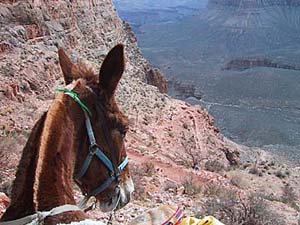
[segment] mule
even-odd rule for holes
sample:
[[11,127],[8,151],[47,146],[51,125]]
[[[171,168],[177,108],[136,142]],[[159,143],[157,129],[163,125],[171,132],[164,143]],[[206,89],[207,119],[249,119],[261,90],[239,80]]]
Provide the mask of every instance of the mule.
[[[76,204],[73,194],[73,177],[83,193],[88,196],[94,196],[100,203],[100,209],[105,212],[121,208],[127,204],[134,189],[128,166],[128,160],[124,144],[124,140],[128,127],[128,119],[120,110],[115,100],[115,91],[125,68],[124,46],[119,44],[110,51],[102,63],[99,75],[82,63],[73,64],[63,49],[59,49],[59,61],[66,85],[65,89],[59,90],[49,109],[36,123],[24,148],[12,188],[11,203],[1,219],[2,222],[22,218],[40,211],[48,211],[56,207]],[[73,221],[82,221],[88,217],[82,210],[69,210],[53,216],[49,216],[44,219],[44,224],[69,223]]]

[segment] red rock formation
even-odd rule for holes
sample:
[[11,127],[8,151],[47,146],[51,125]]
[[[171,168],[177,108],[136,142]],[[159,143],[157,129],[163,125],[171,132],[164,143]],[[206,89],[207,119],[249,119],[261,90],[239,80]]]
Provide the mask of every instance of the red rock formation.
[[5,211],[5,210],[8,206],[10,202],[10,200],[4,193],[0,192],[0,219],[1,217]]
[[11,45],[8,43],[4,41],[0,43],[0,54],[7,53],[11,50]]
[[151,69],[148,71],[147,72],[146,79],[147,77],[147,83],[151,85],[156,86],[161,93],[167,93],[168,88],[167,87],[167,82],[165,78],[162,73],[161,73],[159,69],[155,68],[156,69]]
[[272,62],[271,60],[267,59],[263,58],[265,59],[238,59],[232,60],[225,65],[224,70],[244,70],[256,67],[269,67],[281,69],[296,70],[300,70],[300,67],[295,65],[289,65],[280,63]]

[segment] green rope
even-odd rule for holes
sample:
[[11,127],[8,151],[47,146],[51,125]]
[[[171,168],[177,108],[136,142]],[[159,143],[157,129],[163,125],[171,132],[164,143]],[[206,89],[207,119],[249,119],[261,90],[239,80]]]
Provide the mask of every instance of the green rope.
[[88,113],[89,116],[91,117],[92,114],[88,107],[80,100],[77,93],[66,89],[57,89],[54,91],[58,92],[62,92],[68,95],[74,99],[76,103],[77,102],[80,105],[83,110]]

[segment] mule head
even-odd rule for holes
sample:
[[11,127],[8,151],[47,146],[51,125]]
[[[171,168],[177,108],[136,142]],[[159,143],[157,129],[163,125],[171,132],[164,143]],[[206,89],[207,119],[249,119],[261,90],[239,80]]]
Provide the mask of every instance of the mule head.
[[[134,189],[133,183],[129,171],[128,165],[120,172],[118,167],[127,158],[124,143],[125,136],[128,129],[128,119],[119,109],[115,100],[114,94],[125,68],[124,50],[124,46],[119,44],[110,51],[102,63],[99,75],[95,74],[85,66],[80,64],[74,64],[62,49],[59,50],[59,60],[63,73],[66,84],[72,84],[72,91],[76,93],[81,101],[87,106],[91,113],[90,117],[91,126],[94,133],[96,145],[92,147],[85,126],[85,122],[84,112],[82,111],[80,124],[77,139],[81,141],[77,152],[74,172],[74,176],[81,172],[83,167],[87,167],[85,172],[79,177],[77,177],[77,182],[83,193],[90,195],[93,194],[100,203],[100,207],[102,211],[108,211],[125,206],[130,201],[130,196]],[[103,152],[112,164],[113,171],[109,170],[103,161],[95,155],[92,157],[90,163],[86,165],[87,157],[95,152],[96,147]],[[99,193],[95,190],[106,183],[112,176],[116,177]],[[77,103],[76,107],[80,107]]]

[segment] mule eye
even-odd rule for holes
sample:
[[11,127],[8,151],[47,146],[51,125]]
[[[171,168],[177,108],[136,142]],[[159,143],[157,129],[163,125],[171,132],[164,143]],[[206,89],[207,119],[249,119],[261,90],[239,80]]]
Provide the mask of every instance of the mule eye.
[[127,131],[128,130],[121,130],[119,131],[122,138],[125,138]]

